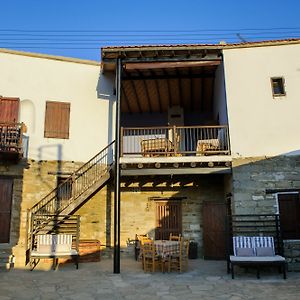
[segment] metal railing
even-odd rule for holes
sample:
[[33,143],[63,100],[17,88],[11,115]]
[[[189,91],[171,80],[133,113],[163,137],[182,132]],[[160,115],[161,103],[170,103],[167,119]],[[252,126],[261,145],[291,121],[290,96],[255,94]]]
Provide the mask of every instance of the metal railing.
[[30,209],[30,214],[46,215],[44,214],[53,215],[58,215],[78,198],[82,194],[92,186],[111,170],[113,162],[113,148],[114,140],[100,152],[77,170],[70,176]]
[[154,127],[121,128],[121,156],[131,155],[144,156],[169,156],[202,155],[214,154],[219,155],[221,154],[226,155],[230,155],[230,149],[228,128],[227,124],[218,126],[176,126]]
[[22,134],[27,131],[26,130],[26,126],[22,123],[0,123],[0,152],[12,152],[21,153],[23,152],[22,147]]

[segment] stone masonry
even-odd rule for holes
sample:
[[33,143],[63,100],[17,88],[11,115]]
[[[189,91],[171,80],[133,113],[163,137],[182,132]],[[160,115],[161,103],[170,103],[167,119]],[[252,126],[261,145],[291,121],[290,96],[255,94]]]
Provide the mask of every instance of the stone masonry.
[[269,157],[234,159],[232,163],[233,185],[233,198],[232,205],[233,213],[238,214],[270,214],[277,212],[276,198],[276,194],[267,194],[266,189],[300,189],[300,156],[279,156],[277,157]]

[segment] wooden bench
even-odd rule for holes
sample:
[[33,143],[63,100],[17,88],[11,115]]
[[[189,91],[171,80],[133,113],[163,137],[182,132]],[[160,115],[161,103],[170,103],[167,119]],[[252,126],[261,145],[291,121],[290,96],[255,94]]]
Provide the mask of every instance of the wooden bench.
[[58,258],[64,258],[68,257],[73,259],[78,270],[78,260],[79,256],[78,245],[77,241],[73,244],[73,238],[72,234],[37,234],[35,237],[36,247],[31,251],[30,256],[30,268],[32,271],[40,259],[44,259],[53,258],[54,262],[53,265],[53,269],[56,269],[58,265]]

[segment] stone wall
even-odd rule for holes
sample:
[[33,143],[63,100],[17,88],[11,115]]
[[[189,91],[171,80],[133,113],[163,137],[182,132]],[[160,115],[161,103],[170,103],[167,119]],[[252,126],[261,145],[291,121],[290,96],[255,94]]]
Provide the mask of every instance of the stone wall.
[[[143,234],[147,233],[150,237],[154,237],[155,231],[156,201],[152,197],[166,199],[174,197],[181,198],[182,206],[182,232],[184,237],[189,238],[198,243],[199,254],[202,255],[202,205],[203,201],[225,201],[224,188],[224,176],[206,176],[202,175],[189,178],[187,184],[183,184],[185,180],[167,179],[158,186],[150,180],[146,182],[142,179],[138,182],[132,182],[129,188],[128,183],[124,183],[128,188],[121,188],[121,243],[122,251],[131,253],[132,247],[128,241],[135,239],[135,234]],[[143,183],[141,188],[141,181]]]
[[[139,177],[134,180],[130,179],[123,180],[121,188],[121,250],[133,256],[133,246],[131,242],[135,239],[135,234],[147,233],[154,238],[155,231],[155,213],[156,203],[152,197],[161,197],[165,199],[174,197],[182,198],[182,230],[185,237],[190,238],[197,242],[200,256],[202,252],[202,201],[225,201],[224,175],[200,175],[192,177],[187,176],[167,177],[159,178],[159,180]],[[56,187],[57,173],[71,173],[80,166],[80,162],[32,161],[23,161],[16,165],[0,166],[0,175],[12,176],[14,181],[12,211],[11,242],[7,246],[14,254],[16,267],[25,268],[25,253],[27,240],[27,210],[49,193],[52,189]],[[82,205],[75,213],[81,215],[80,239],[93,239],[101,241],[102,249],[111,249],[113,242],[113,211],[114,197],[113,188],[110,183]]]
[[232,163],[233,185],[233,194],[232,205],[233,213],[238,214],[251,214],[276,213],[277,209],[276,198],[275,194],[270,194],[266,193],[266,189],[300,189],[300,156],[279,156],[268,158],[264,157],[256,158],[248,158],[234,159]]

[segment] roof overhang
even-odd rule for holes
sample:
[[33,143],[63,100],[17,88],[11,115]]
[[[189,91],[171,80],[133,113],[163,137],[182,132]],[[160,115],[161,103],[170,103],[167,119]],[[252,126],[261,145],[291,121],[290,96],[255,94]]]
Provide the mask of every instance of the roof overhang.
[[[116,59],[121,58],[124,65],[128,68],[134,64],[134,68],[137,68],[136,64],[139,64],[139,68],[145,68],[150,66],[149,63],[162,63],[166,65],[163,67],[180,67],[179,61],[192,64],[195,64],[200,61],[204,62],[221,61],[222,59],[222,46],[215,45],[213,46],[154,46],[132,47],[108,47],[102,49],[102,65],[104,71],[114,71],[116,67]],[[157,68],[161,68],[161,66],[157,66]]]

